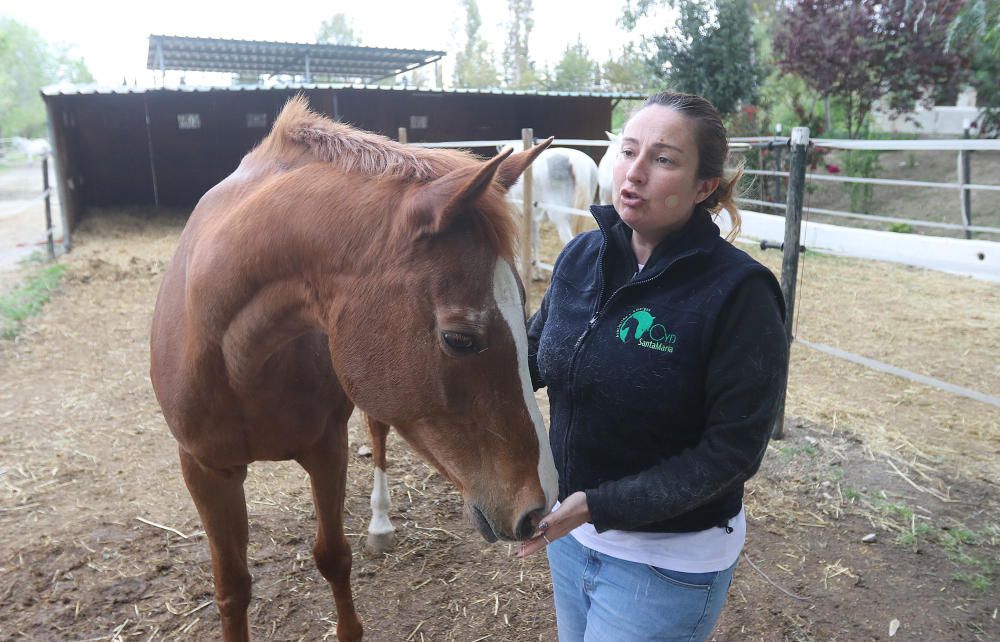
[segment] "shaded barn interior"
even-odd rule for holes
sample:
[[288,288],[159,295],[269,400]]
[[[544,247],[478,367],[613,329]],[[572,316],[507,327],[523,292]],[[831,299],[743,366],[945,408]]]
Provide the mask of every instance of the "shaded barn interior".
[[[408,128],[408,142],[520,139],[522,128],[533,127],[536,137],[605,139],[615,101],[640,95],[618,94],[406,89],[394,87],[344,85],[285,85],[278,87],[236,87],[138,90],[102,90],[86,87],[54,87],[43,90],[55,153],[66,226],[71,231],[89,208],[130,205],[192,207],[207,190],[233,171],[247,152],[268,133],[278,112],[291,96],[302,92],[316,112],[395,138],[400,127]],[[598,160],[604,148],[581,148]],[[487,156],[496,152],[491,147],[474,150]]]

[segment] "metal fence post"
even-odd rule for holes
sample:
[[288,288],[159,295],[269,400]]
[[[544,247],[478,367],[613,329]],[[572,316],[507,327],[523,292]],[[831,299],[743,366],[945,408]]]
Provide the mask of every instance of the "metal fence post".
[[46,153],[42,159],[43,184],[45,209],[45,218],[48,255],[50,260],[55,260],[55,255],[51,209],[50,188],[48,174],[48,163],[49,157]]
[[[967,150],[960,150],[958,154],[958,181],[960,185],[961,210],[962,222],[964,228],[964,235],[966,239],[971,239],[972,235],[968,228],[971,224],[971,191],[965,187],[971,180],[971,175],[970,158],[971,152]],[[963,139],[969,139],[969,130],[971,124],[967,118],[963,123]]]
[[[775,144],[773,149],[774,153],[774,170],[775,174],[773,183],[774,187],[773,202],[780,202],[782,198],[782,177],[779,175],[782,170],[782,149],[781,145]],[[780,136],[782,131],[782,126],[780,123],[775,126],[774,138]]]
[[[521,277],[524,285],[525,297],[525,309],[526,313],[530,312],[530,299],[531,267],[535,258],[532,254],[532,228],[533,224],[532,169],[530,163],[521,175],[523,198],[522,202],[521,251]],[[524,150],[528,150],[534,144],[533,128],[522,128],[522,144]]]
[[[787,193],[787,207],[785,217],[785,229],[781,278],[781,287],[785,300],[786,311],[785,326],[790,352],[794,315],[795,294],[800,250],[801,220],[805,182],[806,159],[809,140],[809,128],[797,127],[792,130],[791,140],[789,183]],[[774,439],[783,439],[785,399],[787,386],[787,377],[780,394],[776,418],[772,433]]]

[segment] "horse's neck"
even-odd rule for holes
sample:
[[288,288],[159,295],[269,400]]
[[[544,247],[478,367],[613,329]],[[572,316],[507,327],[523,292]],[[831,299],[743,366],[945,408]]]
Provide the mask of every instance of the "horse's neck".
[[378,279],[380,244],[390,235],[391,223],[378,217],[385,212],[370,201],[363,212],[352,202],[331,203],[319,198],[282,198],[278,194],[274,203],[263,202],[258,208],[242,208],[239,221],[223,212],[210,213],[205,222],[208,228],[198,242],[211,244],[211,249],[201,248],[191,270],[199,318],[205,341],[198,342],[207,353],[215,343],[221,347],[232,382],[239,384],[252,381],[270,355],[295,338],[314,329],[330,333],[339,302],[357,281]]

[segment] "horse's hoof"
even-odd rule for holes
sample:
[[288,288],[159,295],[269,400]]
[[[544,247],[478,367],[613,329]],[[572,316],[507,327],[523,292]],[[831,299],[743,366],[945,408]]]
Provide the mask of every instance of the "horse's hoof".
[[394,548],[395,540],[395,531],[390,531],[383,533],[369,533],[367,539],[366,546],[366,550],[370,553],[377,555],[385,554]]

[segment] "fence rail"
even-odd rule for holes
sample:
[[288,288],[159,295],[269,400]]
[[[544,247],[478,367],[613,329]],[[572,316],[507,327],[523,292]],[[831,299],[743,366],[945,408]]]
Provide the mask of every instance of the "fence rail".
[[[949,139],[945,140],[853,140],[817,139],[811,142],[816,148],[877,151],[949,151],[957,153],[957,166],[958,182],[925,181],[814,174],[807,175],[807,180],[869,185],[917,187],[956,190],[958,194],[958,207],[961,223],[957,226],[863,213],[831,210],[822,213],[818,208],[806,210],[830,216],[885,222],[895,222],[931,228],[961,230],[967,239],[971,239],[973,232],[1000,234],[1000,226],[972,226],[972,208],[971,195],[972,191],[989,192],[1000,192],[1000,185],[983,184],[970,182],[972,152],[1000,151],[1000,140]],[[780,171],[783,148],[788,145],[788,138],[776,137],[747,137],[730,139],[750,146],[755,149],[770,149],[775,151],[775,170],[755,169],[743,170],[746,174],[777,179],[774,188],[777,203],[758,200],[755,204],[780,209],[781,179],[787,179],[789,173]]]
[[52,220],[52,213],[51,202],[53,191],[49,183],[49,153],[41,155],[41,166],[43,186],[40,192],[10,209],[0,210],[0,219],[12,218],[20,215],[32,208],[40,201],[44,202],[45,222],[45,232],[47,251],[50,260],[55,260],[54,233],[54,228]]

